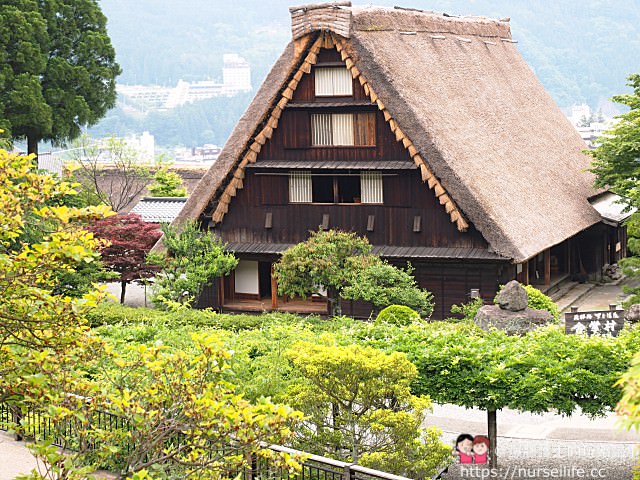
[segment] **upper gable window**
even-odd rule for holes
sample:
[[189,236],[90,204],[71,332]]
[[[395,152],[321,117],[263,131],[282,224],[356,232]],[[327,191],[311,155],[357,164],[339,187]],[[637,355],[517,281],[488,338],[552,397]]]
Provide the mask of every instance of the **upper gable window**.
[[315,96],[349,96],[353,95],[353,84],[350,71],[346,68],[317,68],[314,70],[315,86]]
[[330,114],[311,114],[312,146],[375,146],[375,115],[372,111],[362,113]]

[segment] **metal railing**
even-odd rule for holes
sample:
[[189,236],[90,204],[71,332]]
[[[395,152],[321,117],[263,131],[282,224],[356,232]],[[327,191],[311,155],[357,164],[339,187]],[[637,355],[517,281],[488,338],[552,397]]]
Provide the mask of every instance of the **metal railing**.
[[[240,477],[244,480],[256,480],[260,479],[283,480],[412,480],[406,477],[368,468],[355,464],[307,453],[279,445],[266,445],[262,445],[276,452],[291,454],[304,459],[301,471],[292,476],[291,472],[274,464],[265,459],[252,455],[248,460],[247,468],[242,469]],[[54,446],[75,451],[79,445],[78,440],[74,434],[73,420],[69,420],[68,424],[61,426],[55,426],[47,416],[37,411],[28,411],[23,415],[17,407],[4,403],[0,403],[0,430],[7,430],[7,425],[12,423],[24,425],[20,433],[28,438],[40,438],[50,440]],[[127,421],[117,415],[104,411],[96,411],[90,422],[93,427],[111,431],[121,429],[129,430],[130,426]],[[434,480],[440,479],[442,474],[448,470],[446,466],[430,478]]]

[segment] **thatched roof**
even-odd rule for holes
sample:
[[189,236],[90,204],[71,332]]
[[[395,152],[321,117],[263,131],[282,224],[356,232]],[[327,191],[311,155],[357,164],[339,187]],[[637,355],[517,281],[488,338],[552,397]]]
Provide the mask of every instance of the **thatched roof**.
[[[241,188],[245,165],[255,160],[260,148],[268,139],[301,74],[308,71],[320,46],[336,45],[354,78],[358,78],[373,102],[377,103],[397,139],[403,143],[421,171],[424,180],[461,231],[466,230],[467,220],[473,223],[497,253],[520,262],[602,220],[587,199],[594,194],[591,175],[583,170],[589,166],[581,138],[546,92],[514,47],[508,22],[476,17],[453,17],[428,12],[376,7],[366,8],[327,6],[325,14],[315,6],[311,9],[293,9],[295,22],[302,23],[309,32],[287,46],[229,139],[215,166],[202,180],[178,219],[198,217],[212,201],[217,204],[213,220],[221,221],[237,189]],[[334,15],[338,24],[334,32],[330,22],[332,11],[350,10],[351,30],[348,38],[343,37],[345,15]],[[313,18],[323,19],[314,28]]]

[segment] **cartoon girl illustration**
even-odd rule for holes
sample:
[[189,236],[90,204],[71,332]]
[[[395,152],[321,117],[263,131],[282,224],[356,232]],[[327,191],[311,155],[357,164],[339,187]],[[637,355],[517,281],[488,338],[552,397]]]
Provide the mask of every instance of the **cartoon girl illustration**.
[[478,435],[473,439],[472,443],[472,447],[474,458],[474,464],[487,464],[487,455],[490,444],[489,438],[483,435]]
[[459,458],[460,464],[473,464],[473,436],[469,434],[460,434],[456,440],[456,445],[455,450]]

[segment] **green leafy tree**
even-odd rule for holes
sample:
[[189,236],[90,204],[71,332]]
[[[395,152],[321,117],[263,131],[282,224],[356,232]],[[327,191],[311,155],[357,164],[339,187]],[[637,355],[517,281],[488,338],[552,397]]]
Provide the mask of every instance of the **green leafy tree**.
[[343,289],[342,296],[346,299],[370,301],[378,311],[390,305],[402,305],[415,310],[423,317],[429,317],[433,311],[434,303],[432,293],[418,287],[412,274],[413,268],[408,264],[406,270],[397,267],[377,257],[373,257],[369,265],[355,273],[349,284]]
[[536,330],[521,337],[509,336],[500,331],[487,333],[470,324],[443,322],[434,322],[426,324],[397,327],[386,325],[366,325],[356,336],[365,340],[366,344],[388,351],[405,352],[410,360],[418,369],[419,377],[412,383],[415,394],[428,394],[439,403],[451,403],[469,408],[475,407],[486,410],[492,451],[492,462],[497,462],[495,451],[497,436],[496,412],[505,407],[536,413],[543,413],[552,409],[563,415],[571,415],[578,408],[587,415],[600,415],[613,409],[620,398],[620,392],[611,387],[626,369],[633,354],[640,346],[637,328],[625,331],[617,338],[590,337],[565,334],[563,327],[552,326]]
[[[0,223],[0,293],[0,345],[17,345],[35,348],[52,344],[63,344],[67,338],[66,332],[70,332],[69,339],[74,336],[74,326],[80,327],[83,323],[80,314],[85,310],[82,306],[88,299],[75,299],[53,293],[60,272],[72,271],[79,262],[90,263],[98,259],[97,249],[100,244],[91,234],[82,229],[82,222],[95,220],[109,214],[107,207],[76,208],[60,205],[54,200],[73,194],[72,186],[49,175],[43,175],[36,170],[32,158],[15,155],[0,150]],[[38,242],[18,242],[27,227],[34,228],[40,225],[45,231]]]
[[290,248],[283,253],[281,258],[275,265],[275,271],[278,281],[278,293],[293,296],[297,295],[305,297],[320,292],[322,287],[326,288],[331,314],[336,315],[341,315],[341,296],[355,270],[361,268],[363,262],[367,262],[371,250],[371,246],[366,238],[358,237],[355,233],[332,230],[325,231],[321,230],[311,233],[307,241],[298,244]]
[[[633,429],[637,432],[640,430],[640,353],[637,353],[633,358],[629,368],[615,384],[623,390],[623,395],[616,407],[616,412],[622,419],[621,425],[628,430]],[[633,480],[640,480],[640,466],[636,464]]]
[[[230,478],[251,465],[251,455],[258,461],[267,458],[277,466],[289,471],[299,468],[296,457],[264,449],[261,442],[282,444],[289,441],[301,414],[284,405],[275,404],[265,399],[252,403],[244,399],[225,378],[232,362],[231,353],[223,348],[214,335],[193,335],[187,352],[163,346],[134,345],[117,352],[96,337],[85,335],[85,346],[79,345],[63,356],[44,354],[27,357],[34,374],[15,379],[21,391],[27,392],[21,404],[42,412],[46,424],[53,427],[53,434],[46,438],[36,436],[36,443],[30,448],[43,467],[44,475],[32,473],[31,479],[82,479],[99,468],[116,472],[122,479],[146,470],[154,478]],[[22,432],[38,431],[37,417],[29,417],[16,428]],[[61,452],[50,444],[54,436],[66,450]]]
[[432,294],[418,288],[412,276],[410,266],[406,271],[393,266],[371,253],[371,246],[365,237],[359,237],[355,233],[335,230],[319,231],[312,232],[307,240],[290,248],[283,253],[281,258],[275,265],[275,271],[278,281],[278,290],[280,294],[306,297],[326,289],[330,312],[334,316],[341,314],[341,298],[370,301],[378,309],[394,304],[401,304],[417,310],[427,317],[433,310]]
[[[68,268],[57,270],[51,292],[55,295],[65,295],[73,297],[80,297],[94,290],[94,284],[111,280],[115,277],[108,271],[100,260],[87,261],[87,258],[82,258],[75,261],[69,261]],[[12,248],[18,248],[22,245],[37,245],[45,242],[50,234],[61,228],[68,228],[68,226],[60,225],[60,220],[53,216],[44,219],[36,210],[25,210],[23,214],[23,227],[19,236],[13,239]],[[80,199],[81,195],[76,191],[77,186],[72,184],[73,188],[66,193],[52,196],[43,200],[42,207],[63,207],[81,209],[87,205]],[[56,183],[55,177],[51,179]]]
[[[103,296],[98,292],[92,291],[79,298],[73,298],[56,291],[60,284],[60,274],[78,272],[78,265],[97,261],[100,242],[82,228],[83,222],[94,221],[110,213],[106,207],[75,208],[64,205],[62,200],[75,192],[70,184],[40,172],[36,169],[32,158],[11,154],[4,150],[0,151],[0,239],[0,401],[11,404],[15,415],[19,414],[20,400],[28,393],[20,388],[20,380],[26,376],[39,378],[41,371],[28,368],[28,359],[34,357],[41,360],[44,356],[65,357],[81,340],[87,327],[83,314]],[[26,229],[43,230],[35,241],[24,241]]]
[[183,181],[181,176],[175,172],[168,171],[166,168],[162,168],[154,174],[154,182],[148,187],[150,196],[155,197],[184,197],[188,194],[186,188],[182,186]]
[[[102,13],[97,0],[42,0],[38,2],[27,0],[11,0],[8,6],[3,5],[3,27],[12,33],[3,37],[2,53],[5,58],[13,58],[13,62],[3,69],[3,77],[7,83],[0,98],[12,138],[27,138],[28,152],[37,154],[38,142],[43,139],[59,143],[79,137],[83,126],[96,124],[116,102],[115,78],[120,72],[106,28],[106,18]],[[13,20],[17,20],[18,28],[11,31]]]
[[164,236],[162,241],[168,252],[163,254],[151,252],[149,262],[159,265],[162,270],[156,277],[152,290],[152,301],[158,306],[166,308],[177,308],[183,306],[190,306],[197,298],[205,286],[209,285],[218,277],[229,274],[237,265],[238,261],[232,253],[225,251],[223,242],[211,232],[201,230],[196,222],[189,221],[178,227],[163,224],[162,229]]
[[[602,188],[609,187],[617,193],[626,197],[629,206],[638,209],[640,205],[640,190],[638,180],[640,176],[640,165],[637,160],[640,155],[640,74],[633,74],[628,77],[628,85],[633,88],[633,93],[618,95],[613,97],[613,101],[628,107],[629,111],[617,117],[619,121],[614,126],[598,139],[597,147],[593,150],[585,152],[593,157],[591,171],[596,175],[595,186]],[[640,276],[640,213],[636,212],[627,221],[628,232],[629,236],[628,247],[633,256],[620,261],[624,273],[630,276]],[[628,288],[626,293],[634,293],[630,303],[640,303],[640,288]]]
[[48,135],[52,129],[52,109],[44,96],[41,80],[46,70],[49,37],[47,31],[47,26],[36,0],[7,0],[0,7],[0,128],[7,128],[14,138],[33,136],[40,132]]
[[437,429],[420,429],[431,404],[428,398],[411,395],[410,384],[417,376],[417,371],[404,354],[396,353],[386,354],[376,349],[357,346],[343,347],[301,343],[289,351],[288,356],[305,381],[290,387],[288,393],[290,403],[305,413],[306,417],[301,428],[296,431],[296,444],[303,449],[342,460],[414,478],[427,478],[435,474],[436,470],[450,459],[451,448],[440,442]]

